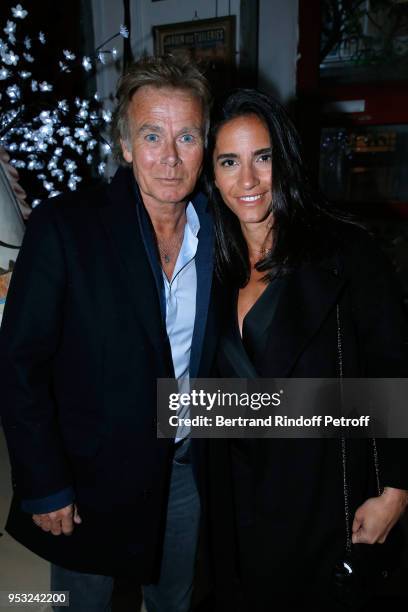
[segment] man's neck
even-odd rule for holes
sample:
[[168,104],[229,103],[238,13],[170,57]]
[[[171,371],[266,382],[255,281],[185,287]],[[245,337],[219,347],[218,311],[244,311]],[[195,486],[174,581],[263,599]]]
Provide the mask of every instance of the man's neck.
[[174,235],[181,227],[185,225],[186,217],[185,213],[186,209],[186,202],[153,204],[144,201],[144,205],[151,220],[156,235],[164,237]]

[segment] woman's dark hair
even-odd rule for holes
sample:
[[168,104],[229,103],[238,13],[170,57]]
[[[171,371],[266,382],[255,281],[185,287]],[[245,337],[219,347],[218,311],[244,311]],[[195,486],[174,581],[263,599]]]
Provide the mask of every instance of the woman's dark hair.
[[215,108],[208,142],[205,177],[206,188],[213,211],[215,224],[216,246],[216,271],[221,280],[242,287],[250,280],[250,266],[247,247],[237,218],[224,203],[214,183],[213,156],[217,135],[220,128],[229,121],[235,118],[248,115],[255,115],[261,119],[269,130],[272,152],[272,200],[271,207],[274,217],[273,240],[273,248],[255,267],[260,271],[265,271],[265,280],[285,275],[301,263],[315,257],[320,256],[325,242],[328,247],[332,242],[328,234],[332,219],[341,218],[334,211],[329,209],[323,197],[311,187],[301,156],[301,146],[298,133],[283,107],[272,98],[252,89],[239,89],[232,93],[222,104]]

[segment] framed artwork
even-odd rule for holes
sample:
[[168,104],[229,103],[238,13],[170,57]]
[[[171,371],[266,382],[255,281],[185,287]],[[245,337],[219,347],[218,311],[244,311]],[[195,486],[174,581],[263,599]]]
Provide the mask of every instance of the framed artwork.
[[174,54],[181,54],[186,55],[203,67],[215,93],[221,93],[235,84],[235,55],[236,49],[235,44],[236,20],[234,15],[225,17],[191,21],[153,27],[155,55]]

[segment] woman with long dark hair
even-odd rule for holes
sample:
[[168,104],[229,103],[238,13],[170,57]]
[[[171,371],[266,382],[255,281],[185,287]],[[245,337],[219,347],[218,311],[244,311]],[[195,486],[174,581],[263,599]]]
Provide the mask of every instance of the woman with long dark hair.
[[[408,333],[401,301],[383,256],[366,232],[341,218],[310,185],[302,162],[298,134],[280,104],[255,90],[237,90],[220,107],[212,125],[208,149],[207,184],[216,226],[216,268],[231,303],[219,349],[218,368],[220,377],[271,378],[408,377]],[[274,439],[214,441],[210,455],[215,474],[211,484],[214,513],[214,546],[221,610],[237,610],[240,602],[252,612],[271,610],[359,610],[369,600],[371,583],[396,560],[395,550],[387,561],[369,553],[387,550],[396,533],[396,525],[408,502],[408,477],[405,441],[357,439]]]

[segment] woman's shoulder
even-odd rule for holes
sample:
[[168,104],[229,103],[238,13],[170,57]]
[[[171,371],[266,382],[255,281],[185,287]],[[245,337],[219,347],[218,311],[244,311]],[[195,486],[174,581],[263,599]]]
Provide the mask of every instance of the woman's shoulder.
[[401,297],[401,289],[397,280],[393,266],[378,239],[362,226],[354,223],[348,223],[340,222],[337,228],[336,260],[343,276],[350,281],[353,287],[357,288],[362,297],[366,291],[371,292],[371,288],[376,287],[378,292],[392,294],[400,301]]

